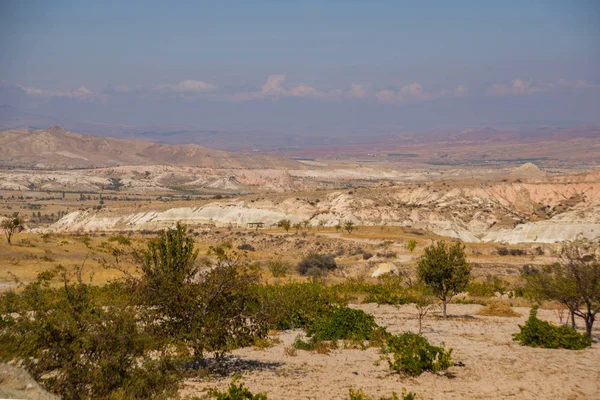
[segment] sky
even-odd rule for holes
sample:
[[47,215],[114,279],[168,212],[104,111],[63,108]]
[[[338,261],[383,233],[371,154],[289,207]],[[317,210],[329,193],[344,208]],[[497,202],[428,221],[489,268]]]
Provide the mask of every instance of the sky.
[[305,1],[127,1],[3,0],[0,4],[0,107],[58,118],[124,124],[153,125],[185,124],[207,129],[252,129],[287,132],[361,132],[366,134],[453,129],[464,127],[521,124],[580,124],[600,121],[600,2],[594,0],[414,1],[355,0]]

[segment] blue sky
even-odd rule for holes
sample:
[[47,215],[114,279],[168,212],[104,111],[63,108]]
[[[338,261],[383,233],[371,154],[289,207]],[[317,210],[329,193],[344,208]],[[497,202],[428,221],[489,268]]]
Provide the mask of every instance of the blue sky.
[[0,103],[20,110],[61,118],[136,124],[189,124],[208,129],[255,129],[325,133],[331,130],[372,132],[443,129],[471,126],[528,123],[598,122],[600,113],[600,3],[594,0],[550,1],[219,1],[4,1],[0,5]]

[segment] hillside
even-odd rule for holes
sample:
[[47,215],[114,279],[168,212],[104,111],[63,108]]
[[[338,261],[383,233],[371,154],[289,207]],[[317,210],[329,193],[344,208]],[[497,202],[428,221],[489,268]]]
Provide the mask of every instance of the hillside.
[[209,168],[239,168],[252,169],[256,168],[303,169],[302,165],[296,161],[280,158],[244,153],[234,153],[215,150],[194,144],[170,145],[131,140],[109,138],[73,133],[58,126],[42,130],[9,130],[0,132],[0,166],[55,169],[64,168],[81,168],[108,167],[122,165],[167,165],[190,166]]

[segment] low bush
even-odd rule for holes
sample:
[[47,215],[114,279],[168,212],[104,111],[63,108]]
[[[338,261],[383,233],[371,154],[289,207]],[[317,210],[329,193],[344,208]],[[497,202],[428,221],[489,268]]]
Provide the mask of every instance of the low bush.
[[437,372],[445,370],[452,366],[452,362],[451,357],[452,349],[447,350],[442,346],[434,346],[429,343],[426,338],[420,335],[409,332],[388,337],[384,350],[388,356],[388,361],[391,369],[399,373],[403,373],[410,376],[419,376],[425,371]]
[[337,341],[315,341],[311,340],[305,341],[297,337],[291,347],[298,350],[313,351],[319,354],[329,354],[330,351],[338,348]]
[[279,260],[271,260],[266,263],[267,268],[273,276],[274,277],[285,277],[292,266],[287,262]]
[[[407,392],[403,387],[402,393],[399,397],[396,392],[393,392],[391,397],[380,397],[379,400],[415,400],[416,396],[413,392]],[[356,391],[350,388],[349,395],[349,400],[375,400],[375,398],[367,395],[360,389]]]
[[332,307],[312,324],[307,328],[307,335],[310,336],[312,341],[331,341],[345,339],[361,342],[372,338],[375,330],[378,328],[373,316],[361,310],[352,309],[344,306],[342,307]]
[[119,236],[112,236],[109,238],[108,239],[109,242],[116,242],[122,245],[126,246],[130,246],[131,245],[131,241],[128,237],[121,235],[117,235]]
[[573,350],[579,350],[591,346],[592,340],[588,337],[567,326],[563,325],[557,327],[547,322],[537,318],[537,307],[533,307],[530,312],[530,316],[525,325],[519,326],[520,332],[513,335],[513,340],[519,342],[523,345],[532,347],[553,348],[561,348]]
[[245,386],[243,382],[239,382],[241,378],[238,376],[233,379],[228,388],[227,391],[222,392],[215,389],[209,391],[209,395],[211,399],[218,400],[268,400],[266,393],[260,393],[254,394]]
[[332,255],[318,254],[314,253],[310,253],[298,264],[297,269],[300,275],[317,276],[322,276],[327,275],[328,272],[337,268],[337,263],[336,265],[335,259]]

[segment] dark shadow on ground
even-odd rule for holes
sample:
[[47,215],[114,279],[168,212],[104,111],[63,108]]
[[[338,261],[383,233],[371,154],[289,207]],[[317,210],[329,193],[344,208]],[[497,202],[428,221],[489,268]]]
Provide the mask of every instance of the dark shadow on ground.
[[190,370],[201,370],[208,375],[219,375],[223,376],[243,374],[243,373],[266,370],[278,368],[286,364],[283,362],[266,362],[241,358],[233,355],[229,355],[218,359],[213,357],[204,359],[200,361],[189,362],[185,364],[184,368]]

